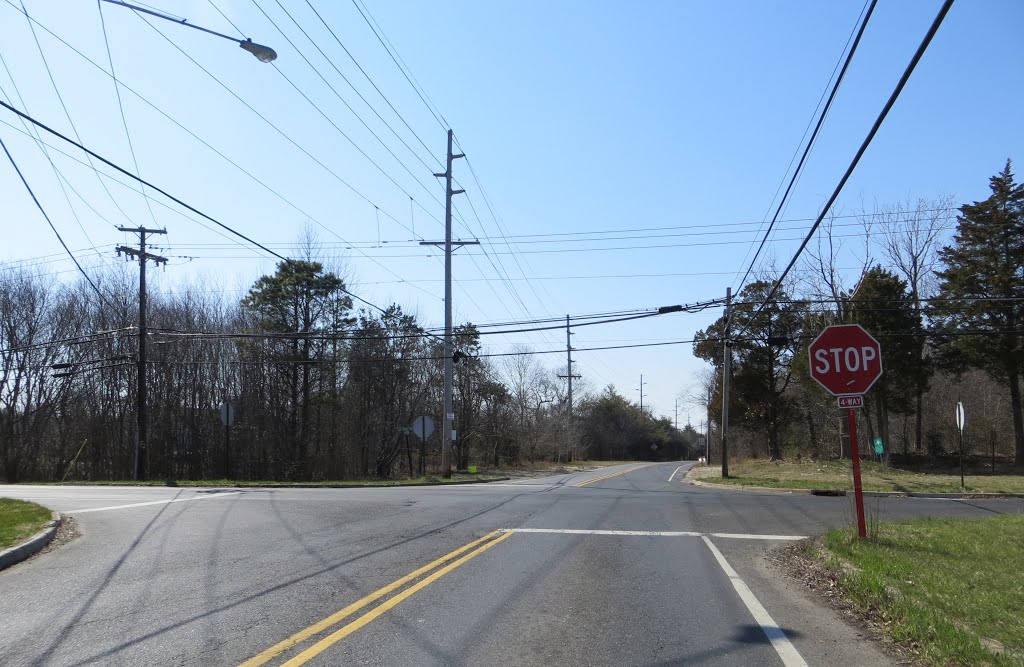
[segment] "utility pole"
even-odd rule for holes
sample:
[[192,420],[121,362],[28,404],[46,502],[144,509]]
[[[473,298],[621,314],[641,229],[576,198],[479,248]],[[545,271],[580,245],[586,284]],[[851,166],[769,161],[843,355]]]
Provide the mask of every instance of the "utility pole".
[[643,390],[645,383],[643,379],[643,373],[640,376],[640,384],[639,388],[640,396],[640,408],[641,416],[643,413]]
[[453,362],[454,350],[452,334],[452,275],[451,266],[453,246],[478,245],[479,241],[467,242],[459,241],[452,243],[452,195],[465,193],[462,189],[452,190],[453,174],[452,166],[455,159],[464,158],[464,154],[453,154],[453,131],[449,129],[447,135],[447,154],[446,171],[442,173],[434,173],[435,177],[446,179],[445,241],[441,242],[435,241],[421,241],[419,245],[443,245],[445,250],[445,321],[444,344],[444,401],[441,438],[442,444],[442,475],[446,478],[451,477],[451,446],[454,438],[453,387]]
[[167,259],[147,252],[146,247],[147,234],[166,234],[166,230],[151,229],[140,226],[138,228],[118,227],[119,231],[139,234],[139,246],[138,250],[125,246],[116,247],[118,255],[123,253],[129,257],[138,258],[140,268],[139,281],[138,351],[137,366],[137,429],[134,454],[133,479],[137,481],[145,478],[145,462],[147,431],[147,390],[146,377],[147,361],[146,352],[147,334],[146,315],[147,309],[146,268],[148,260],[156,264],[167,263]]
[[567,439],[572,437],[573,383],[572,385],[573,378],[580,378],[581,376],[573,373],[572,368],[573,363],[571,354],[572,350],[571,343],[570,316],[567,313],[566,321],[567,368],[566,374],[557,376],[567,379],[567,408],[566,413]]
[[709,465],[710,453],[710,435],[711,411],[713,392],[713,386],[709,386],[706,404],[705,438],[706,450],[705,463]]
[[732,310],[731,309],[731,286],[727,288],[726,305],[726,318],[724,336],[723,390],[723,399],[721,433],[722,478],[729,478],[727,440],[729,405],[729,387],[731,371],[732,351],[731,352],[732,343],[730,339]]
[[673,424],[676,431],[678,431],[678,398],[675,399],[674,414],[674,420]]

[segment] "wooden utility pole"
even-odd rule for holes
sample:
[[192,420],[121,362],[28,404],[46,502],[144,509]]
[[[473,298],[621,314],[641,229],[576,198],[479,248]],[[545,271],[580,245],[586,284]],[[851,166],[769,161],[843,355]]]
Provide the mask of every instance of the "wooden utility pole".
[[731,287],[728,286],[726,300],[726,318],[724,334],[723,390],[723,400],[720,443],[721,447],[722,478],[729,478],[727,441],[729,404],[729,387],[731,371],[732,353],[732,342],[730,338],[732,312],[731,307]]
[[137,363],[137,429],[134,454],[133,479],[137,481],[145,478],[145,464],[147,429],[147,390],[146,377],[147,359],[146,355],[147,331],[146,317],[147,309],[146,268],[148,260],[157,264],[166,263],[168,259],[146,252],[147,234],[166,234],[166,230],[150,229],[141,226],[137,228],[118,227],[119,231],[139,234],[139,249],[121,245],[116,248],[118,255],[124,254],[138,259],[140,271],[139,280],[138,352]]

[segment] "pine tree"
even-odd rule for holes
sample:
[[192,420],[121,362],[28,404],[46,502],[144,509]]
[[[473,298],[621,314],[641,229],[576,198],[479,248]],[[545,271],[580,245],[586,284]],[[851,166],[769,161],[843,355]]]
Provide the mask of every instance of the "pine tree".
[[[923,338],[920,334],[920,319],[906,282],[893,273],[877,266],[865,272],[850,303],[851,320],[861,325],[880,342],[884,364],[884,374],[869,393],[865,412],[867,417],[874,417],[877,433],[885,442],[886,460],[891,452],[888,418],[890,413],[908,413],[912,411],[916,386],[926,385],[929,374],[929,364],[922,358]],[[870,436],[876,432],[872,426]]]
[[962,366],[982,368],[996,380],[1008,382],[1013,419],[1016,469],[1024,469],[1024,416],[1022,412],[1021,375],[1024,370],[1024,278],[1024,185],[1015,183],[1009,159],[1003,171],[990,179],[991,197],[961,207],[953,244],[942,249],[939,254],[945,268],[937,272],[940,282],[938,298],[929,311],[945,359]]
[[[792,417],[794,404],[787,392],[791,378],[793,356],[799,347],[803,328],[802,311],[807,307],[803,303],[791,300],[785,290],[779,289],[763,309],[759,308],[770,291],[771,283],[758,281],[746,286],[739,295],[739,300],[733,307],[732,332],[743,332],[732,347],[735,358],[730,396],[730,409],[756,428],[764,429],[768,456],[776,461],[782,458],[782,430]],[[705,330],[696,332],[694,343],[694,355],[711,363],[718,369],[723,357],[721,338],[725,327],[725,315]]]

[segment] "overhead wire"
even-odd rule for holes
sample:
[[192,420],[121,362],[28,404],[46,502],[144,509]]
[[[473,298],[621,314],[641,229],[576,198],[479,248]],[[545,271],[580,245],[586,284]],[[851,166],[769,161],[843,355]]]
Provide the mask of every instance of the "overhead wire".
[[[81,194],[74,188],[61,171],[57,167],[45,145],[41,140],[37,132],[23,120],[20,120],[27,133],[40,150],[50,166],[76,223],[85,238],[90,245],[94,243],[83,225],[80,217],[68,194],[68,189],[72,190],[81,200],[85,201]],[[22,106],[27,108],[25,101],[2,54],[0,54],[0,62],[3,66],[10,80],[15,93]],[[12,102],[13,98],[8,94],[1,84],[0,92],[7,101]],[[90,205],[86,201],[87,206],[95,212]]]
[[[868,0],[867,10],[861,9],[862,21],[858,15],[859,29],[856,29],[856,36],[848,50],[840,73],[828,94],[828,98],[821,110],[813,131],[805,146],[804,151],[790,180],[790,184],[786,185],[785,190],[779,202],[774,214],[762,239],[743,276],[735,286],[737,292],[741,290],[743,285],[750,276],[756,264],[778,218],[786,204],[790,201],[790,196],[801,174],[809,156],[823,124],[841,86],[855,54],[866,29],[867,23],[879,0]],[[791,159],[790,165],[794,164]],[[777,190],[774,195],[778,196]],[[835,76],[835,69],[832,75]],[[847,44],[851,44],[848,39]],[[821,103],[819,99],[818,106]]]
[[[19,0],[20,8],[11,0],[6,0],[11,7],[23,14],[28,22],[31,33],[38,49],[49,79],[74,135],[81,142],[81,137],[75,124],[59,91],[34,28],[34,24],[27,11],[23,1]],[[132,220],[123,209],[120,204],[107,189],[105,184],[97,173],[97,178],[108,197],[127,222]],[[89,161],[95,172],[95,166]]]
[[306,3],[342,49],[395,114],[434,160],[442,167],[444,166],[423,140],[410,125],[404,117],[394,106],[369,75],[358,61],[340,39],[335,32],[309,0],[305,0]]
[[[208,142],[203,139],[137,92],[120,81],[120,85],[166,118],[272,194],[332,235],[346,242],[339,234],[296,205]],[[276,126],[179,47],[154,25],[146,21],[154,31],[159,34],[245,106],[301,152],[359,197],[371,205],[377,206],[370,200]],[[27,18],[108,76],[114,77],[108,72],[58,35],[30,15],[26,14]],[[366,256],[387,272],[418,290],[434,298],[440,298],[415,284],[406,280],[378,260]],[[385,216],[403,226],[399,220],[385,210],[380,210]],[[14,6],[10,0],[6,0],[8,4]]]
[[[74,256],[29,184],[18,165],[13,156],[8,149],[6,144],[0,137],[0,145],[27,191],[38,209],[43,216],[61,245],[69,255],[81,274],[99,297],[102,302],[109,305],[109,302],[96,284],[88,274],[84,270],[76,257]],[[1,99],[0,104],[6,104]]]
[[440,112],[429,100],[429,96],[422,87],[417,85],[418,81],[414,83],[415,78],[392,44],[387,38],[379,24],[367,8],[356,0],[352,0],[355,7],[390,57],[403,76],[443,130],[449,130],[451,126]]
[[[356,118],[363,126],[392,157],[413,179],[421,187],[431,196],[438,205],[443,205],[434,192],[425,186],[408,166],[392,150],[340,94],[336,89],[259,4],[258,0],[251,0],[254,5],[328,88]],[[396,187],[405,195],[415,200],[409,192],[400,184],[350,136],[279,67],[273,62],[274,69],[344,138],[368,161]],[[429,215],[440,223],[441,221],[422,205],[416,202]],[[299,30],[306,34],[300,25]],[[318,51],[320,47],[313,42]]]
[[[335,64],[332,60],[279,0],[274,1],[352,90],[377,117],[380,121],[419,162],[430,173],[434,168],[427,164],[422,158],[387,121]],[[432,152],[380,90],[358,62],[312,5],[306,0],[306,3],[350,59],[362,73],[406,127],[427,151],[428,155],[440,166],[440,161]]]
[[[953,0],[944,0],[943,4],[886,102],[835,189],[786,267],[775,281],[754,316],[760,313],[767,305],[778,290],[808,244],[841,192],[891,109],[896,101],[953,4]],[[746,327],[737,334],[742,334]]]
[[[141,175],[136,153],[128,125],[114,64],[102,5],[104,0],[97,0],[97,6],[105,48],[115,91],[120,116],[136,175]],[[145,202],[153,224],[159,227],[148,198],[144,197]],[[144,186],[142,186],[142,194],[145,194]],[[24,9],[24,0],[20,0],[22,4]],[[32,25],[30,20],[29,25]]]
[[[0,105],[47,132],[71,144],[128,177],[142,184],[147,186],[183,207],[244,240],[256,247],[286,263],[294,261],[270,249],[240,232],[201,211],[150,182],[135,175],[123,168],[89,149],[80,143],[60,133],[1,100]],[[341,291],[347,294],[356,300],[382,313],[387,310],[342,287]]]

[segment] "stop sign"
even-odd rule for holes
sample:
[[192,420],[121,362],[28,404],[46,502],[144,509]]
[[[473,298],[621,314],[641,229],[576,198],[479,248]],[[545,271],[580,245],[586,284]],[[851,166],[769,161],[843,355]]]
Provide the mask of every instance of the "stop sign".
[[864,394],[882,374],[882,364],[880,344],[858,324],[830,325],[809,346],[811,376],[833,395]]

